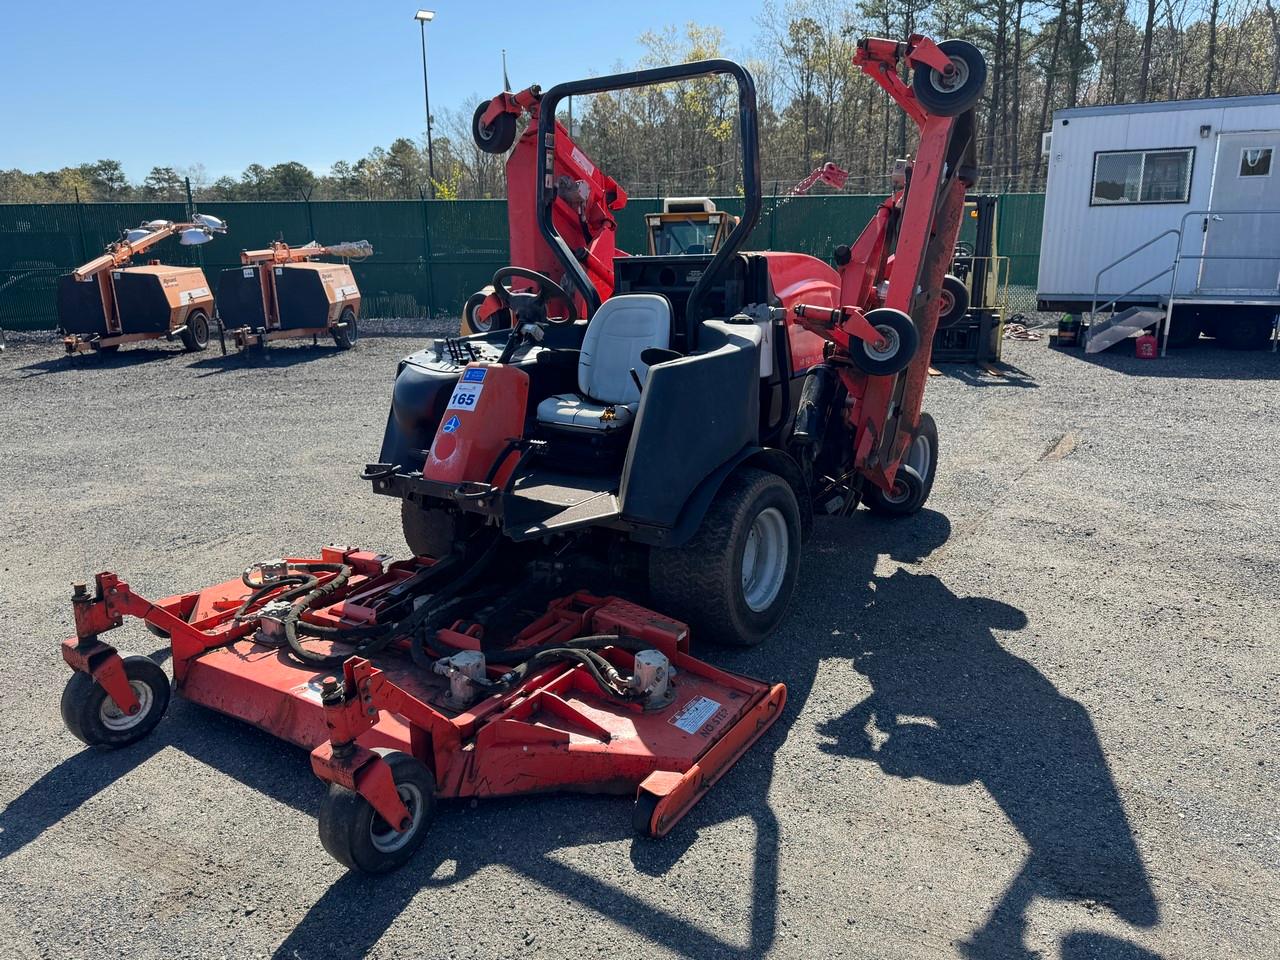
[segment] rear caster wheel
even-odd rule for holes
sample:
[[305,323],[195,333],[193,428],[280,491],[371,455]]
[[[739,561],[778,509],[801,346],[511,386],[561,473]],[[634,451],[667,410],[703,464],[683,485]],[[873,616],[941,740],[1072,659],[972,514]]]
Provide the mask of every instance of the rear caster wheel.
[[970,304],[970,294],[963,280],[951,274],[944,275],[940,295],[940,301],[938,324],[938,329],[947,329],[962,319],[968,311]]
[[909,365],[919,346],[919,332],[911,318],[907,314],[892,308],[877,308],[866,313],[866,319],[880,334],[881,342],[877,344],[856,340],[850,347],[851,358],[858,368],[868,375],[888,376],[898,373]]
[[209,340],[209,321],[207,315],[202,311],[198,310],[193,312],[188,316],[185,329],[180,336],[184,349],[188,352],[196,352],[206,350]]
[[332,333],[335,343],[340,350],[349,350],[354,346],[358,338],[357,320],[354,311],[351,307],[347,307],[341,312],[338,323],[343,326],[334,325]]
[[125,674],[139,703],[139,710],[130,716],[121,710],[88,673],[75,672],[64,689],[61,701],[61,714],[67,729],[80,740],[89,746],[121,747],[140,740],[152,731],[166,711],[170,698],[170,682],[163,669],[149,658],[135,655],[123,658]]
[[877,514],[893,516],[905,516],[919,511],[928,499],[936,476],[938,456],[938,440],[936,423],[928,413],[921,413],[918,426],[895,477],[893,490],[888,492],[871,485],[864,497],[867,507]]
[[386,822],[361,795],[337,784],[331,784],[319,812],[319,832],[321,843],[329,854],[349,869],[366,873],[384,873],[395,869],[407,862],[421,845],[434,815],[435,803],[435,783],[431,772],[415,758],[403,752],[379,748],[375,750],[390,767],[399,795],[409,812],[410,824],[406,830],[398,831]]
[[913,71],[912,84],[914,94],[921,105],[932,114],[947,117],[956,117],[977,103],[987,78],[987,64],[980,51],[973,44],[963,40],[951,39],[938,43],[939,50],[951,60],[951,66],[944,72],[922,65]]

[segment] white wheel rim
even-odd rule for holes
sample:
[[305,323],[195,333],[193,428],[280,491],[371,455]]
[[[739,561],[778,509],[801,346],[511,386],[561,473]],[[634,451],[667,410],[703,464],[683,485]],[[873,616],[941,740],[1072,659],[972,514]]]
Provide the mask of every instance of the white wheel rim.
[[875,327],[883,341],[883,345],[879,347],[873,343],[865,343],[865,349],[867,354],[875,360],[888,360],[896,355],[900,347],[900,340],[897,332],[891,326],[881,324]]
[[940,311],[942,315],[946,315],[950,313],[955,305],[955,299],[951,292],[944,288],[941,292],[940,297]]
[[789,555],[789,533],[785,518],[778,508],[770,507],[760,512],[753,521],[743,553],[741,572],[744,600],[751,610],[758,613],[768,609],[778,597],[786,574]]
[[372,845],[381,853],[391,853],[401,848],[410,841],[418,828],[423,808],[423,796],[419,787],[411,783],[397,784],[398,794],[408,811],[410,819],[410,827],[403,832],[398,832],[375,813],[370,825],[370,837]]
[[131,715],[124,712],[109,696],[105,697],[99,711],[99,718],[105,728],[114,732],[126,731],[138,725],[147,717],[153,702],[153,694],[150,686],[140,680],[130,680],[130,686],[139,703],[139,710]]
[[[932,450],[926,436],[919,434],[914,438],[903,459],[902,464],[912,468],[923,482],[927,482],[928,475],[932,467]],[[911,489],[905,484],[895,480],[892,491],[884,495],[886,500],[895,504],[905,502],[909,495]]]
[[964,85],[969,77],[969,66],[961,57],[954,56],[950,58],[954,71],[949,75],[937,70],[931,69],[929,74],[930,84],[937,91],[941,93],[950,93]]

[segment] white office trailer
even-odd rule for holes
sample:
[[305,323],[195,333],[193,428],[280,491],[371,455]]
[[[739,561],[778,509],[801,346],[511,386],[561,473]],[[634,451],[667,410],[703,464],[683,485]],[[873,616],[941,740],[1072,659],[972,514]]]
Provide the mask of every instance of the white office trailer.
[[1049,160],[1038,281],[1038,309],[1078,314],[1086,326],[1086,348],[1096,352],[1127,337],[1154,330],[1175,346],[1208,335],[1236,348],[1263,348],[1271,342],[1275,317],[1280,307],[1280,94],[1065,109],[1056,112],[1043,146]]

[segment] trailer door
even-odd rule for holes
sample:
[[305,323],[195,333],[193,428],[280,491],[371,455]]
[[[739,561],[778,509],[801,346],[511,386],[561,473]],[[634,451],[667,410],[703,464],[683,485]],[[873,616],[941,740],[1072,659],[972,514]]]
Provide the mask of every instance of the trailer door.
[[1207,256],[1232,258],[1270,256],[1271,260],[1226,259],[1200,261],[1199,292],[1206,293],[1275,295],[1280,284],[1280,168],[1280,131],[1219,133],[1210,201],[1211,214],[1202,224],[1204,232],[1203,253]]

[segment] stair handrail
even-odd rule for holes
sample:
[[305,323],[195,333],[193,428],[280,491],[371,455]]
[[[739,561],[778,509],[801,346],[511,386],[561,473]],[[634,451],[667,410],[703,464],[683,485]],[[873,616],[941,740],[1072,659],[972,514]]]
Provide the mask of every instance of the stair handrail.
[[[1182,235],[1185,218],[1179,228],[1169,228],[1100,269],[1096,274],[1089,318],[1091,326],[1099,309],[1098,300],[1101,277],[1107,272],[1169,235],[1179,236],[1178,254],[1181,250]],[[1159,278],[1175,268],[1177,255],[1175,252],[1175,261],[1161,273],[1126,292],[1102,304],[1101,308],[1113,306],[1124,297]]]

